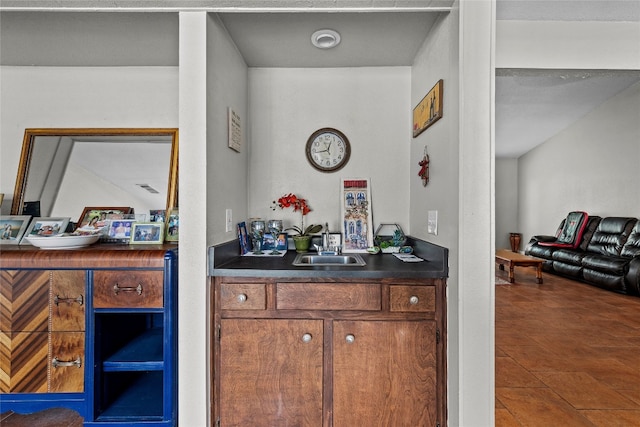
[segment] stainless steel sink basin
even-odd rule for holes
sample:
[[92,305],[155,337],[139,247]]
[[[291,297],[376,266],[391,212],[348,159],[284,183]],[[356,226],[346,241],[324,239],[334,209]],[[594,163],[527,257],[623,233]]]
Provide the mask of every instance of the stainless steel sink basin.
[[302,253],[297,255],[293,262],[293,266],[364,266],[366,263],[359,254],[337,255],[321,255]]

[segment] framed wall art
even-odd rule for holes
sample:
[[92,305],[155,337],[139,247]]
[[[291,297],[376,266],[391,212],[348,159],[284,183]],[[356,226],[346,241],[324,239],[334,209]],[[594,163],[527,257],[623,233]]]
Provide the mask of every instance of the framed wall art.
[[0,216],[0,244],[18,245],[20,242],[29,224],[31,216],[27,215],[9,216],[4,216]]
[[367,252],[367,248],[373,245],[372,215],[371,210],[371,195],[369,179],[343,179],[341,183],[341,206],[343,222],[342,227],[343,241],[343,252]]
[[436,84],[418,104],[413,111],[413,137],[415,138],[442,117],[443,113],[443,80],[441,79]]

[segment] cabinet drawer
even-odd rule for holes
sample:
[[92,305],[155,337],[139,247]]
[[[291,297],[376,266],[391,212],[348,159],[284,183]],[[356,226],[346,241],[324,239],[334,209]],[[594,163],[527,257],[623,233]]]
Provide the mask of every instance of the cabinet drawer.
[[80,392],[84,391],[84,384],[85,334],[80,332],[57,332],[51,334],[50,374],[49,389],[50,392]]
[[264,284],[234,284],[222,283],[220,289],[221,309],[240,310],[262,310],[266,309],[266,293]]
[[390,311],[395,312],[435,312],[435,286],[415,286],[393,285],[390,288]]
[[99,308],[163,308],[163,271],[95,271],[94,276],[93,297],[94,307]]
[[381,309],[381,287],[377,284],[335,283],[277,283],[277,289],[276,304],[278,309],[325,310],[362,310],[373,311]]

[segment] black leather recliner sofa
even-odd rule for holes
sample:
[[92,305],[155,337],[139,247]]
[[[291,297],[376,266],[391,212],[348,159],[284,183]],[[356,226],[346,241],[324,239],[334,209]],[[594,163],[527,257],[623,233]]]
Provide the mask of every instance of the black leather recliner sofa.
[[560,275],[616,292],[640,296],[640,222],[637,218],[627,217],[607,217],[589,216],[579,241],[573,246],[554,244],[565,224],[566,219],[562,222],[555,236],[542,235],[532,237],[525,248],[525,254],[544,259],[543,271]]

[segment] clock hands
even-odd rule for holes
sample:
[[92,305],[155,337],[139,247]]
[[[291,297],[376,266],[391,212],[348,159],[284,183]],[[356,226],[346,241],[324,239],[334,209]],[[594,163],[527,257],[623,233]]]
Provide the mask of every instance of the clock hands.
[[331,155],[330,149],[331,145],[331,142],[329,142],[328,146],[325,142],[325,149],[323,150],[317,150],[313,149],[312,152],[315,153],[321,153],[325,152],[329,155]]

